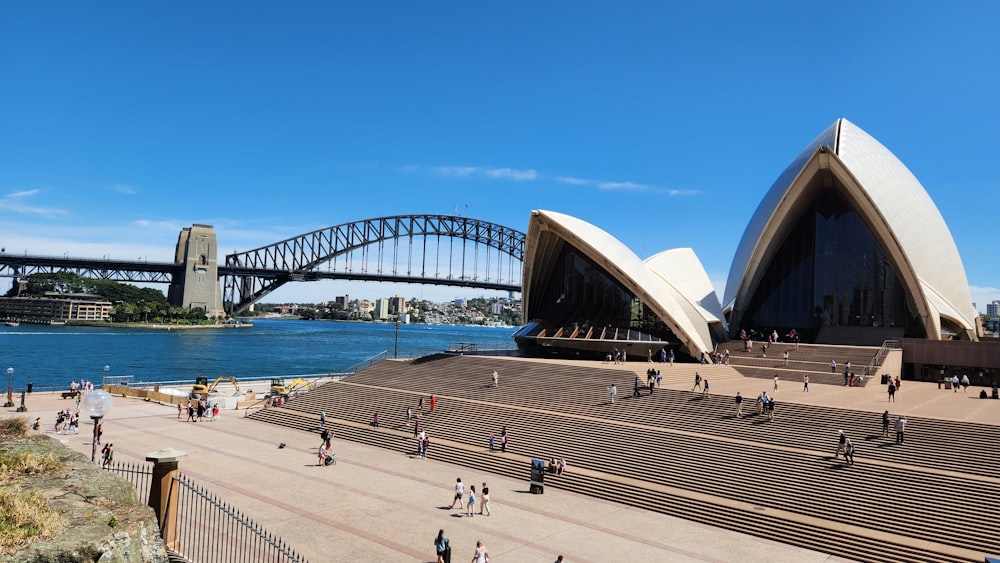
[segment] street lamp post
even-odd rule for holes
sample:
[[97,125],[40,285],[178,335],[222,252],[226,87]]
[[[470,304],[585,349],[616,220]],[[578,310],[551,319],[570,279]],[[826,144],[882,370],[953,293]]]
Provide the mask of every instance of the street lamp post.
[[109,373],[110,369],[111,369],[109,365],[105,365],[103,369],[104,371],[104,378],[103,385],[107,385],[108,384],[107,380]]
[[393,355],[394,359],[398,359],[398,344],[399,328],[400,322],[397,316],[395,324],[394,347],[394,353]]
[[101,424],[103,417],[107,415],[113,407],[113,397],[108,393],[102,389],[87,393],[81,403],[81,412],[92,419],[94,428],[92,443],[92,462],[96,462],[96,448],[99,438]]
[[13,397],[12,380],[12,375],[14,371],[13,367],[8,367],[7,370],[8,380],[7,395],[7,399],[3,407],[14,407]]

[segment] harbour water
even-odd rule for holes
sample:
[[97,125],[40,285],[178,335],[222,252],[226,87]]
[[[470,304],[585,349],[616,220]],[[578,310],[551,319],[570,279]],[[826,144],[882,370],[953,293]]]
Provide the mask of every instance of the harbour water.
[[73,380],[88,379],[100,385],[107,365],[111,376],[133,376],[135,381],[193,381],[196,376],[264,379],[274,376],[314,375],[340,371],[383,351],[444,350],[456,342],[510,344],[515,329],[468,326],[399,324],[397,337],[395,324],[264,319],[254,321],[253,328],[233,329],[164,330],[30,325],[22,324],[18,327],[0,327],[0,379],[7,375],[7,367],[13,368],[12,386],[20,392],[30,379],[36,389],[63,389]]

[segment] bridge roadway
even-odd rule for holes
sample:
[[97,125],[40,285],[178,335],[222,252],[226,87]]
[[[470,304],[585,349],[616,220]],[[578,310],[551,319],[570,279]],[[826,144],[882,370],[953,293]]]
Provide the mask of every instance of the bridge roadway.
[[[872,561],[981,561],[985,552],[1000,553],[1000,540],[993,515],[1000,454],[1000,426],[912,416],[904,446],[881,436],[880,408],[899,413],[897,404],[886,405],[882,386],[859,389],[834,387],[846,405],[819,406],[785,399],[805,395],[799,382],[786,382],[777,394],[776,421],[753,415],[735,419],[732,384],[744,389],[751,404],[758,390],[771,391],[771,381],[744,380],[727,366],[666,366],[673,387],[632,399],[632,373],[613,369],[475,357],[452,357],[420,362],[384,362],[341,383],[326,385],[289,403],[287,407],[259,412],[253,418],[304,430],[312,428],[321,409],[333,414],[339,437],[404,452],[414,449],[408,430],[395,423],[377,431],[364,425],[376,409],[395,422],[406,405],[416,405],[417,397],[438,394],[441,406],[423,420],[434,444],[432,457],[490,473],[525,479],[530,458],[568,457],[572,468],[567,475],[550,479],[550,486],[853,559]],[[999,404],[939,390],[958,419],[974,409],[996,423]],[[851,468],[833,457],[840,428],[858,444],[857,464]],[[497,434],[505,425],[512,436],[512,450],[499,456],[482,450],[489,432]],[[683,389],[698,368],[722,395],[703,396]],[[608,405],[605,386],[614,380],[619,388],[617,405]],[[496,367],[502,373],[499,388],[489,387],[489,372]],[[642,373],[649,364],[636,362],[625,369]],[[899,395],[901,401],[912,383],[907,382]],[[857,402],[870,410],[847,409]]]

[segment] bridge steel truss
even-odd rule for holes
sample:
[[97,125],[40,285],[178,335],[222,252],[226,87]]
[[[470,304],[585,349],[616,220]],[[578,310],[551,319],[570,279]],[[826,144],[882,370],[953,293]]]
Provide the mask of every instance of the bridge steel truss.
[[466,217],[443,215],[402,215],[362,220],[321,229],[263,247],[226,256],[225,265],[219,265],[219,274],[223,281],[224,299],[233,315],[245,311],[249,306],[288,282],[333,279],[430,284],[512,291],[520,291],[525,234],[505,226]]
[[0,277],[24,278],[34,274],[51,274],[61,272],[72,272],[86,278],[137,283],[170,283],[183,269],[183,264],[144,261],[140,260],[84,259],[64,257],[33,255],[18,255],[2,253],[0,257]]

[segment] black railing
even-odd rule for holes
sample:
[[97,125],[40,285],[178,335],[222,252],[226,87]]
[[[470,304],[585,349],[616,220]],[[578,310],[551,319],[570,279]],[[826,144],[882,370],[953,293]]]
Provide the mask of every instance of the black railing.
[[257,562],[261,561],[299,563],[305,563],[306,559],[299,555],[284,542],[234,508],[192,482],[182,474],[174,478],[178,485],[177,506],[179,552],[188,560],[199,563]]
[[138,500],[141,504],[146,505],[148,501],[153,472],[151,463],[114,463],[103,467],[105,470],[114,472],[134,485],[136,489]]

